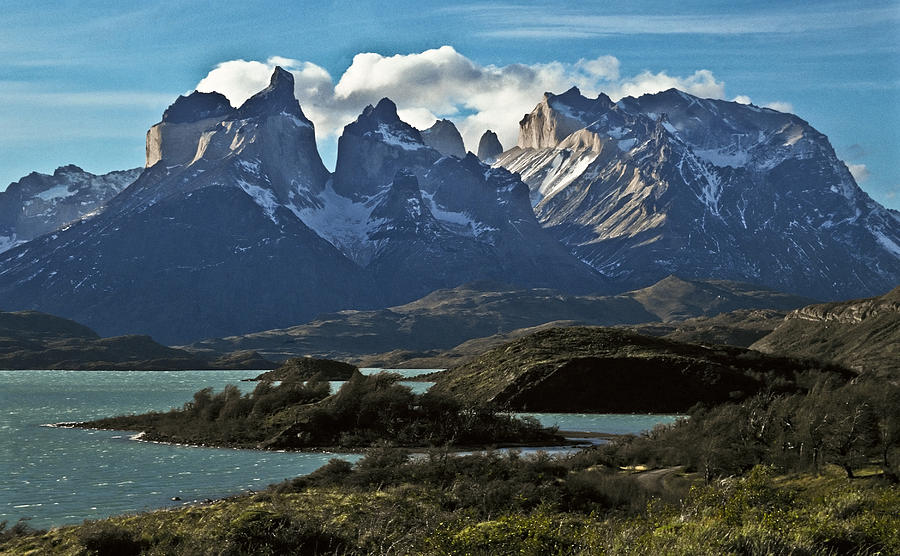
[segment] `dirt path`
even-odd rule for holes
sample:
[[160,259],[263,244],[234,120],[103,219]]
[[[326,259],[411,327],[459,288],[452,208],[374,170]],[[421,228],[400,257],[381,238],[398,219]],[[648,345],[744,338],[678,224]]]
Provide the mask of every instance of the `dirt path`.
[[683,466],[670,467],[650,470],[637,473],[633,475],[637,481],[642,487],[651,492],[663,494],[672,490],[668,483],[675,475],[683,470]]

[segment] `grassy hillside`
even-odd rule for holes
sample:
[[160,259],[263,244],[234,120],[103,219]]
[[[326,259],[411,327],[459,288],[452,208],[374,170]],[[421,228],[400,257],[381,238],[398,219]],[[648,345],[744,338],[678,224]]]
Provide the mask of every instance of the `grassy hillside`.
[[259,369],[273,367],[272,363],[262,358],[258,353],[245,351],[220,355],[207,359],[185,351],[161,345],[148,336],[135,335],[102,338],[92,330],[71,320],[33,311],[0,312],[0,369],[133,370],[234,369]]
[[728,345],[742,347],[748,347],[773,331],[784,319],[787,313],[783,310],[767,309],[740,309],[711,316],[701,316],[678,321],[629,325],[624,327],[642,334],[662,337],[676,341],[709,345]]
[[667,321],[703,315],[712,316],[726,311],[762,308],[787,310],[811,303],[809,299],[734,282],[685,280],[672,276],[648,288],[613,296],[575,296],[544,289],[521,290],[490,283],[476,283],[434,292],[414,302],[377,311],[347,311],[321,316],[308,324],[234,337],[205,340],[185,347],[198,355],[240,349],[255,349],[268,358],[279,360],[297,356],[323,357],[361,362],[360,356],[396,352],[388,359],[398,361],[402,352],[409,352],[404,357],[435,355],[435,350],[447,350],[467,341],[559,321],[602,326]]
[[[624,325],[618,327],[645,335],[667,338],[675,341],[708,345],[726,345],[747,347],[769,334],[784,320],[787,312],[773,309],[741,309],[712,316],[704,316],[681,320]],[[553,321],[540,325],[469,340],[449,349],[420,351],[399,350],[350,358],[349,361],[361,367],[400,368],[448,368],[465,363],[497,346],[542,330],[557,327],[577,326],[582,323],[574,321]]]
[[844,554],[871,555],[900,553],[900,491],[872,477],[850,481],[827,468],[823,474],[779,474],[769,467],[759,467],[744,475],[705,485],[697,475],[679,468],[644,471],[619,470],[590,454],[559,460],[492,453],[454,458],[437,453],[417,461],[387,449],[379,449],[354,466],[336,461],[310,476],[259,492],[202,505],[107,519],[41,532],[29,532],[25,528],[0,534],[0,554],[18,555],[143,554],[215,555],[264,554],[443,554],[500,555],[527,554],[693,555]]
[[[696,403],[714,404],[747,398],[761,391],[794,391],[802,389],[810,376],[822,372],[824,366],[814,362],[768,356],[741,348],[722,346],[706,347],[646,336],[619,329],[579,327],[544,330],[495,348],[472,360],[438,375],[432,391],[477,404],[492,403],[515,410],[532,411],[597,412],[683,412]],[[841,368],[824,369],[847,380],[853,374]]]
[[834,361],[856,370],[896,377],[900,375],[900,286],[882,296],[845,302],[812,305],[794,311],[771,333],[753,344],[752,348],[765,352],[817,357]]

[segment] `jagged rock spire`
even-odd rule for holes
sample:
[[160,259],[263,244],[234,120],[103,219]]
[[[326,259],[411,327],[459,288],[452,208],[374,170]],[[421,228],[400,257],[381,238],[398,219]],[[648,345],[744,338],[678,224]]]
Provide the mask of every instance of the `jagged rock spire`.
[[466,154],[465,146],[462,137],[453,122],[447,119],[439,119],[429,128],[421,132],[422,138],[426,145],[433,148],[445,156],[454,156],[458,158],[463,158]]
[[239,109],[239,115],[243,118],[257,117],[266,114],[275,114],[282,112],[301,118],[304,122],[309,123],[302,111],[294,93],[294,79],[292,74],[280,67],[275,67],[268,86],[245,102]]
[[481,137],[479,142],[477,154],[478,158],[486,163],[491,163],[503,152],[503,148],[496,134],[492,130],[487,130]]

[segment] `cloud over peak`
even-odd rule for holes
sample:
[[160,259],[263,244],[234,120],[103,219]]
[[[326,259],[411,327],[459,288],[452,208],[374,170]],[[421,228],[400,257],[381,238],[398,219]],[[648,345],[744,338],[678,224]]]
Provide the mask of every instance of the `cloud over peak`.
[[365,106],[387,96],[396,102],[402,118],[420,129],[428,128],[439,116],[452,119],[459,129],[469,149],[473,149],[485,129],[495,130],[504,146],[515,145],[518,133],[518,121],[529,112],[547,91],[560,93],[575,85],[587,96],[594,96],[602,91],[614,99],[662,91],[674,87],[701,97],[725,98],[725,85],[708,70],[700,69],[687,76],[673,76],[664,71],[654,72],[646,70],[636,75],[622,77],[620,61],[610,54],[570,63],[555,62],[530,64],[481,65],[456,51],[451,45],[416,53],[387,56],[371,52],[359,53],[336,82],[327,70],[311,62],[275,56],[264,61],[233,60],[220,63],[196,86],[199,91],[220,91],[235,107],[266,86],[274,66],[281,66],[295,76],[295,93],[305,113],[315,124],[320,141],[333,141],[345,125],[353,121]]
[[852,163],[847,165],[850,172],[857,183],[861,183],[865,181],[872,175],[865,164],[854,164]]

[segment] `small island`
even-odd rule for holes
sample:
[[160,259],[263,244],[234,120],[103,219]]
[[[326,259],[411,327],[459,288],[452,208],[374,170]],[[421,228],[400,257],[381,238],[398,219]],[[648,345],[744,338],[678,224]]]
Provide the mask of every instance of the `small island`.
[[243,394],[234,384],[215,394],[210,387],[197,392],[182,408],[161,412],[113,417],[68,425],[83,428],[139,431],[143,440],[207,446],[277,450],[325,450],[354,451],[387,442],[399,447],[416,448],[443,446],[458,448],[479,448],[493,446],[547,446],[573,444],[557,434],[556,428],[545,428],[534,418],[518,418],[500,412],[489,406],[467,406],[445,395],[436,393],[414,394],[409,388],[398,383],[399,375],[387,373],[365,376],[354,367],[348,382],[332,395],[328,382],[317,376],[305,381],[287,379],[279,384],[263,378],[251,393]]
[[287,360],[274,370],[268,371],[250,380],[256,381],[304,382],[312,379],[332,381],[347,381],[358,371],[357,367],[348,363],[327,359],[321,359],[309,357],[298,357]]

